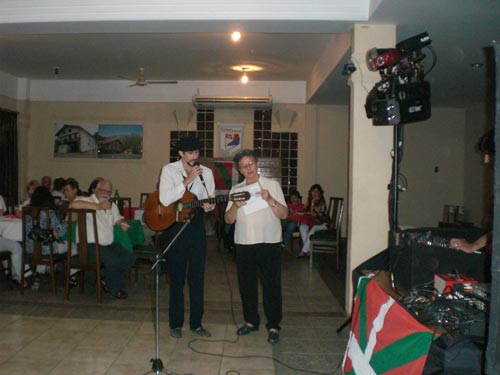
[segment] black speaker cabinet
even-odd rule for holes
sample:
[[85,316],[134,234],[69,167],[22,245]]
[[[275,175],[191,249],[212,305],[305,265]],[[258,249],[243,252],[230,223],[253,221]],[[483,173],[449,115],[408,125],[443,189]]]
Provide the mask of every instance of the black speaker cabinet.
[[[399,246],[390,249],[390,268],[394,274],[396,284],[406,290],[412,289],[433,282],[435,273],[456,273],[465,274],[472,277],[480,282],[489,282],[489,257],[484,254],[469,254],[442,246],[452,238],[463,238],[471,241],[477,239],[483,232],[478,228],[418,228],[403,231],[401,235],[402,240]],[[425,239],[433,239],[437,245]],[[414,238],[418,240],[407,240]]]

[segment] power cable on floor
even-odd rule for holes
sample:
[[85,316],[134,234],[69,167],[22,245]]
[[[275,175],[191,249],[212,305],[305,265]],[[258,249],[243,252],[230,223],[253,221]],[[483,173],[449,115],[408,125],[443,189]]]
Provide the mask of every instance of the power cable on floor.
[[[189,341],[188,346],[192,351],[198,354],[236,359],[243,359],[252,358],[267,359],[271,360],[280,365],[295,371],[320,375],[336,375],[340,369],[342,363],[341,361],[333,373],[327,373],[318,371],[302,369],[291,366],[276,358],[269,356],[254,355],[244,356],[230,356],[232,355],[214,353],[199,351],[192,346],[193,342],[200,341],[213,343],[224,342],[234,344],[238,342],[240,336],[237,336],[236,340],[218,339],[220,340],[201,339],[197,338]],[[230,309],[233,322],[237,329],[238,325],[235,316],[233,305],[233,293],[225,259],[221,252],[219,252],[223,265],[230,298]],[[235,370],[228,370],[225,375],[235,374],[239,374],[239,372]]]

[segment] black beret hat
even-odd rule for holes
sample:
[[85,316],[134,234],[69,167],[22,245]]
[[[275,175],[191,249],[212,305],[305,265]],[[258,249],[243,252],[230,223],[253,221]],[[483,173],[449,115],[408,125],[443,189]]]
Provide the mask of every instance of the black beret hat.
[[176,147],[178,151],[191,151],[200,150],[201,148],[201,144],[197,138],[189,136],[188,136],[178,140]]

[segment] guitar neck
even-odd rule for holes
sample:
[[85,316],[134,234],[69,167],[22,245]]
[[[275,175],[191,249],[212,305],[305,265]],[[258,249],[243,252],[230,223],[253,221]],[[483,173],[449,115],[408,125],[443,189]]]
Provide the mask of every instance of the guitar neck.
[[199,200],[195,200],[188,202],[183,203],[184,208],[196,208],[200,207],[205,203],[213,204],[214,203],[221,203],[226,202],[229,200],[229,196],[225,195],[220,195],[215,197]]

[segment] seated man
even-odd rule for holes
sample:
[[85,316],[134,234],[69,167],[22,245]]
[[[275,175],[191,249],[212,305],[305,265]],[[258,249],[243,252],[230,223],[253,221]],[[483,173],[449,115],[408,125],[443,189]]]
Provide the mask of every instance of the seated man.
[[[94,193],[89,197],[77,197],[71,204],[71,208],[80,209],[91,209],[96,210],[96,216],[98,228],[100,256],[100,262],[104,266],[106,275],[106,282],[103,289],[114,297],[123,299],[128,297],[128,294],[122,289],[124,277],[128,271],[135,263],[135,254],[128,251],[114,241],[114,225],[119,225],[123,231],[127,231],[129,227],[120,214],[116,205],[109,202],[113,190],[112,183],[107,180],[103,180],[98,183]],[[87,217],[87,227],[88,249],[90,257],[95,257],[95,241],[93,233],[93,223],[89,214]]]
[[297,191],[291,191],[289,199],[290,200],[287,204],[288,210],[288,218],[282,221],[283,233],[283,243],[284,247],[288,247],[288,245],[291,241],[294,233],[299,226],[298,222],[293,218],[294,214],[304,211],[305,206],[301,202],[301,194]]

